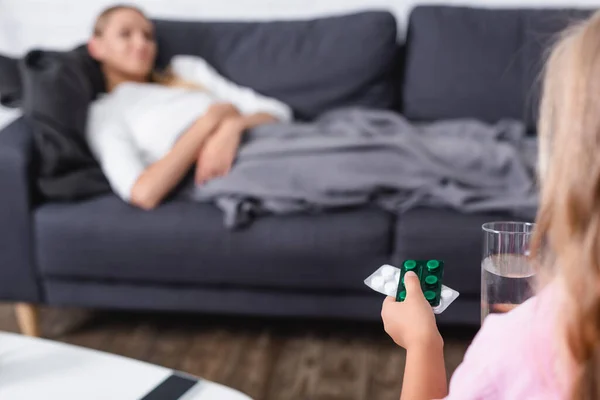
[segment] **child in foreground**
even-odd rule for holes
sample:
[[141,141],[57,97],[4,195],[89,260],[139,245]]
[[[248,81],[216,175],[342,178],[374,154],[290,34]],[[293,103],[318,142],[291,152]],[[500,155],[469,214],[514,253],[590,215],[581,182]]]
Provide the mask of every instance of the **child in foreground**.
[[396,302],[390,297],[383,302],[382,315],[385,329],[398,345],[408,350],[401,400],[438,399],[578,399],[600,399],[600,12],[590,18],[566,30],[552,50],[545,69],[539,124],[539,175],[541,186],[540,204],[532,246],[532,262],[536,263],[540,287],[536,296],[504,315],[489,315],[465,355],[463,362],[454,373],[448,391],[443,354],[443,341],[437,329],[434,315],[423,295],[416,274],[407,274],[405,278],[407,296],[405,302]]

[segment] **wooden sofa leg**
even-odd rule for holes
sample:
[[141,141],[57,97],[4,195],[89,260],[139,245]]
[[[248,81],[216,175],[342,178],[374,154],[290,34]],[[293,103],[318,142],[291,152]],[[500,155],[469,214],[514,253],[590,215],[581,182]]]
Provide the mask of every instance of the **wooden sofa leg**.
[[17,303],[15,307],[15,312],[18,324],[22,334],[29,336],[37,337],[41,336],[38,312],[38,308],[37,305],[29,303]]

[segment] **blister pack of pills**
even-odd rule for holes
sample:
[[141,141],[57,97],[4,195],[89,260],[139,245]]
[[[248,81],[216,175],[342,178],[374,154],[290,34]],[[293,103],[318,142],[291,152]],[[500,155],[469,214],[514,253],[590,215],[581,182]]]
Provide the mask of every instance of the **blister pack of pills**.
[[419,278],[422,290],[425,297],[431,305],[434,313],[440,314],[459,296],[459,292],[448,287],[442,284],[444,267],[443,261],[437,260],[407,260],[403,263],[401,268],[397,268],[391,265],[384,265],[379,268],[364,281],[367,286],[376,291],[385,295],[395,297],[397,301],[404,301],[406,295],[406,291],[404,285],[404,274],[409,271],[415,272]]

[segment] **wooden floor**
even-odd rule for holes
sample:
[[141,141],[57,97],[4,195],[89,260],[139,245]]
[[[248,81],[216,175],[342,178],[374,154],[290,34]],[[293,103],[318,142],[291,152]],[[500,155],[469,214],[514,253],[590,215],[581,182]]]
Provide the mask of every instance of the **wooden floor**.
[[[257,400],[397,400],[400,392],[404,363],[404,353],[385,335],[380,324],[270,319],[171,314],[108,312],[43,308],[41,313],[43,334],[47,338],[114,353],[184,371],[241,390]],[[448,373],[452,373],[461,360],[474,332],[470,331],[444,332]],[[11,304],[0,304],[0,330],[18,332]]]

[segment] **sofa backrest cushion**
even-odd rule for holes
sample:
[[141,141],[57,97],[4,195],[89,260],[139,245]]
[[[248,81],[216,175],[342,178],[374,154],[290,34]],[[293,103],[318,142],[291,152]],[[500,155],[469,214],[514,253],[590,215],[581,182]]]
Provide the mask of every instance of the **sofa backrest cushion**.
[[397,54],[397,24],[393,15],[385,11],[368,11],[308,20],[243,22],[191,22],[155,20],[159,51],[158,66],[165,66],[174,54],[196,55],[205,59],[225,77],[241,85],[250,87],[266,95],[274,97],[290,105],[300,119],[311,119],[330,109],[347,106],[361,106],[377,108],[391,108],[394,104],[396,91],[392,75]]
[[403,81],[403,111],[410,118],[418,120],[431,120],[461,118],[475,118],[492,123],[505,118],[523,120],[530,129],[535,129],[539,96],[539,86],[545,51],[557,33],[571,22],[589,16],[589,10],[551,9],[494,9],[444,6],[418,6],[410,14],[407,34],[405,75]]

